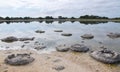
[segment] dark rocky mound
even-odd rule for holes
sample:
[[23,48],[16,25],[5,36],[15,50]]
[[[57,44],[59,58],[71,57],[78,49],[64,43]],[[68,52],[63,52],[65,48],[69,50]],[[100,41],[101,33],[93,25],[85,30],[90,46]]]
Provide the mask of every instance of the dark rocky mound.
[[56,50],[60,52],[65,52],[69,51],[70,48],[66,46],[58,46],[57,45]]
[[98,51],[94,51],[90,53],[90,56],[98,61],[105,63],[111,64],[115,63],[120,62],[120,54],[118,54],[118,53],[111,50],[105,49],[106,48],[103,49]]
[[120,38],[120,33],[111,33],[107,34],[108,37],[113,38]]
[[85,34],[81,36],[82,38],[87,39],[91,39],[95,37],[91,34]]
[[45,33],[45,31],[40,30],[38,30],[34,32],[38,33]]
[[63,32],[63,30],[54,30],[54,32]]
[[72,36],[72,34],[70,33],[63,33],[60,35],[65,36]]
[[86,46],[82,44],[76,44],[71,46],[71,50],[77,52],[85,52],[89,51],[89,48]]
[[36,38],[34,37],[30,38],[19,38],[19,41],[28,41],[28,40],[32,41]]
[[6,64],[18,66],[21,65],[25,65],[30,63],[34,61],[34,58],[32,57],[28,54],[16,54],[18,55],[13,54],[12,55],[8,55],[8,57],[4,60]]
[[1,41],[6,42],[11,42],[18,41],[18,38],[17,38],[13,36],[11,36],[1,39]]

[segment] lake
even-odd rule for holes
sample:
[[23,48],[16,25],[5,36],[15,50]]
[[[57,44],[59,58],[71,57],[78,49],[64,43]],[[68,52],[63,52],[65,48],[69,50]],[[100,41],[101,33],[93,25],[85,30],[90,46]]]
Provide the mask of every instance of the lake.
[[[33,47],[35,42],[37,41],[45,44],[47,48],[37,51],[40,52],[48,52],[55,51],[55,47],[59,45],[63,45],[65,44],[69,46],[69,45],[76,44],[80,44],[82,43],[88,46],[92,49],[98,49],[102,46],[103,46],[110,49],[120,52],[120,38],[112,39],[107,36],[108,33],[113,32],[118,32],[119,34],[120,28],[120,23],[108,22],[106,23],[86,24],[78,22],[72,22],[74,23],[68,22],[61,23],[55,22],[50,23],[42,22],[43,23],[38,22],[22,23],[24,22],[20,23],[11,23],[9,24],[5,23],[1,23],[0,26],[0,39],[10,36],[14,36],[19,38],[20,37],[35,37],[35,40],[33,41],[29,41],[31,42],[26,44],[26,43],[18,41],[16,42],[11,43],[7,43],[0,41],[0,50],[13,49],[31,49],[35,50],[31,47]],[[85,40],[81,38],[81,34],[82,35],[84,34],[93,34],[94,36],[94,38],[92,39],[85,39]],[[63,33],[70,33],[73,35],[68,37],[60,35]],[[34,32],[37,30],[42,30],[46,32],[44,33],[38,33]],[[54,30],[63,30],[63,32],[54,32]],[[23,45],[25,45],[25,47],[23,48],[20,47]]]

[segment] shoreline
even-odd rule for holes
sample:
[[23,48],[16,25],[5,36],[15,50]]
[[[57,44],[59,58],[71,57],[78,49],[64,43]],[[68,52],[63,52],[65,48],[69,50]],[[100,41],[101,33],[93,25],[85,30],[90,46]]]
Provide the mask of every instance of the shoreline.
[[[81,53],[65,52],[58,52],[54,51],[54,52],[48,54],[44,53],[43,54],[39,54],[34,51],[30,50],[4,50],[6,51],[0,50],[0,72],[58,72],[54,69],[52,68],[56,66],[57,66],[61,65],[59,66],[63,66],[66,68],[59,72],[62,72],[119,72],[120,69],[116,65],[104,64],[95,60],[90,57],[88,53]],[[27,65],[23,66],[11,66],[4,63],[4,61],[5,57],[6,57],[11,54],[15,54],[17,53],[32,53],[31,56],[35,58],[35,61]]]

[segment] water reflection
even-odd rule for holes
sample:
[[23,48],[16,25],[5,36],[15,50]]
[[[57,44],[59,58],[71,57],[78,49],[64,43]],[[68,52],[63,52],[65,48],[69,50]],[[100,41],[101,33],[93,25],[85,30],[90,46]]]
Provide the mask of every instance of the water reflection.
[[[104,24],[102,23],[108,23],[110,21],[81,21],[69,20],[71,21],[67,20],[60,20],[56,21],[52,20],[42,20],[38,21],[35,21],[41,23],[45,22],[47,24],[52,24],[54,22],[58,22],[58,24],[62,24],[66,22],[72,22],[70,23],[79,22],[81,24],[87,24],[85,25],[92,24],[102,24],[100,23]],[[34,21],[25,20],[27,21],[0,21],[0,24],[4,23],[8,24],[13,23],[30,23]],[[120,23],[120,21],[113,21],[111,22]]]
[[100,23],[104,24],[102,23],[108,23],[108,21],[80,21],[80,23],[88,25],[86,24],[102,24]]

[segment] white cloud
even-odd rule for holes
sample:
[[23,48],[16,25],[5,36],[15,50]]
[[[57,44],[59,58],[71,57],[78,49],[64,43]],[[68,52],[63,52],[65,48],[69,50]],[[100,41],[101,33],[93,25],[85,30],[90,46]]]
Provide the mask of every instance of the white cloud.
[[[5,15],[18,16],[16,15],[20,16],[19,15],[25,16],[23,15],[25,14],[29,16],[33,16],[46,15],[56,15],[56,16],[58,15],[73,16],[75,15],[76,16],[87,14],[92,14],[103,15],[110,16],[112,12],[110,12],[114,10],[113,14],[114,13],[120,12],[120,3],[119,5],[120,1],[118,0],[110,0],[112,1],[108,0],[0,0],[0,14]],[[8,12],[12,11],[11,12],[11,13]],[[16,13],[17,11],[17,15]],[[114,15],[116,15],[115,13]]]

